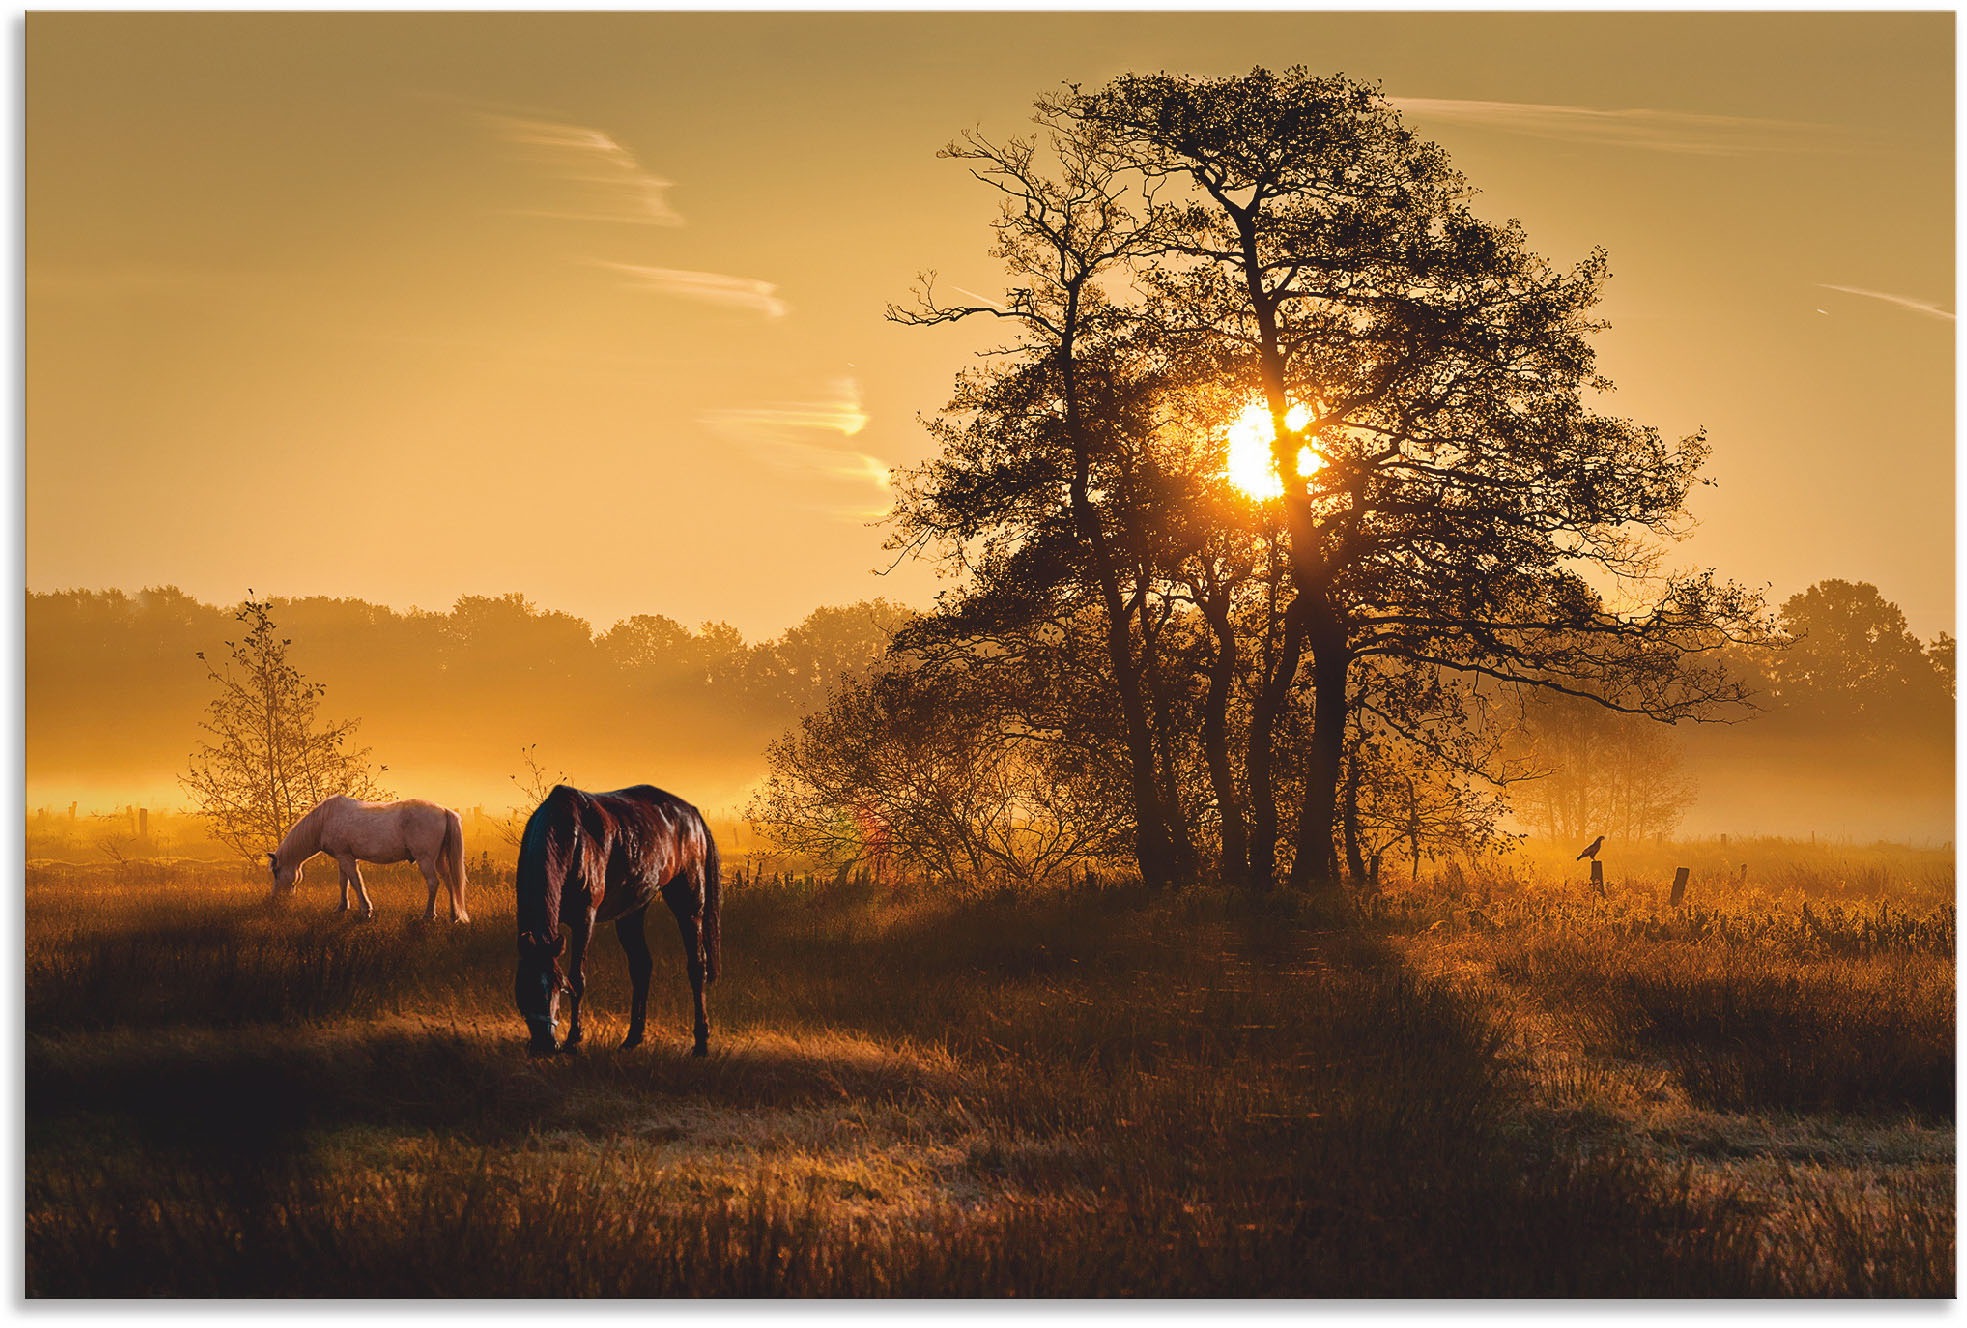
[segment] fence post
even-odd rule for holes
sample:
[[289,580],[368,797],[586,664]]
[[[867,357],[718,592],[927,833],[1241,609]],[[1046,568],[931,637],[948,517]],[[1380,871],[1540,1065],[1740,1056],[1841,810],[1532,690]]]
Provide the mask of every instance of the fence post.
[[1605,893],[1603,866],[1601,862],[1595,858],[1590,861],[1590,883],[1597,895],[1603,897]]
[[1681,866],[1676,868],[1669,901],[1670,905],[1678,907],[1683,901],[1690,872],[1689,867]]

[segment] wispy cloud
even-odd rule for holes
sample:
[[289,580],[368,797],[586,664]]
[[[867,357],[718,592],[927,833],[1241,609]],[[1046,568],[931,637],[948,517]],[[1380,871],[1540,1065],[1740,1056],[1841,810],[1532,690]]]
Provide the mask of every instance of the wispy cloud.
[[[841,443],[860,434],[870,420],[862,407],[859,383],[850,377],[833,382],[828,398],[817,401],[772,403],[764,406],[711,410],[700,416],[700,421],[725,436],[754,449],[767,462],[788,471],[840,481],[869,484],[885,496],[891,480],[891,468],[873,455],[827,440],[833,434]],[[863,518],[880,515],[886,510],[857,506],[849,510],[828,507],[834,514]]]
[[503,141],[518,150],[544,172],[568,187],[563,197],[539,208],[515,209],[526,214],[573,220],[676,226],[683,225],[683,218],[668,205],[664,194],[674,183],[648,171],[629,150],[604,131],[572,123],[479,111],[476,118]]
[[1549,140],[1564,140],[1658,151],[1703,155],[1734,155],[1755,151],[1819,149],[1832,146],[1834,129],[1796,121],[1641,108],[1605,109],[1578,106],[1494,101],[1398,97],[1389,99],[1400,110],[1419,118],[1452,120]]
[[1956,314],[1935,304],[1910,297],[1862,288],[1829,283],[1817,283],[1821,288],[1880,301],[1924,315],[1949,321],[1955,321]]
[[761,280],[707,272],[673,269],[604,261],[597,261],[596,265],[629,276],[631,288],[653,291],[708,303],[753,310],[769,318],[783,317],[788,311],[788,305],[778,297],[776,284]]

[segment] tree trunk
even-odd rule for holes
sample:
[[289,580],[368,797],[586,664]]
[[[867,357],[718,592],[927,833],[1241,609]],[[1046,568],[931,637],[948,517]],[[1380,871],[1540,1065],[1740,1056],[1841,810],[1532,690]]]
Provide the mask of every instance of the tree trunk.
[[1276,857],[1278,837],[1278,820],[1274,782],[1274,739],[1276,723],[1284,712],[1304,644],[1302,618],[1295,603],[1284,615],[1282,646],[1255,699],[1246,754],[1246,769],[1251,805],[1251,827],[1247,884],[1259,892],[1271,890],[1276,882]]
[[1153,734],[1156,739],[1159,809],[1168,839],[1167,867],[1171,883],[1192,883],[1200,877],[1200,861],[1180,790],[1177,747],[1166,678],[1155,649],[1155,635],[1143,621],[1141,668],[1147,691],[1153,702]]
[[1242,805],[1236,789],[1229,750],[1229,708],[1237,666],[1236,644],[1227,604],[1205,603],[1203,611],[1214,635],[1216,650],[1210,669],[1203,721],[1203,747],[1220,820],[1222,849],[1218,875],[1224,883],[1245,883],[1250,865],[1248,830]]
[[[1144,884],[1158,889],[1172,880],[1172,842],[1157,782],[1156,750],[1139,672],[1134,658],[1123,603],[1098,524],[1098,518],[1087,503],[1080,527],[1093,546],[1094,560],[1107,617],[1106,642],[1124,722],[1136,824],[1136,856]],[[1074,483],[1074,509],[1082,508],[1083,484]]]
[[1171,840],[1156,781],[1155,743],[1142,686],[1142,670],[1134,656],[1128,615],[1108,537],[1089,493],[1093,443],[1081,414],[1075,353],[1079,292],[1076,283],[1068,298],[1064,329],[1057,352],[1068,435],[1073,451],[1074,469],[1069,489],[1069,504],[1077,532],[1089,551],[1106,620],[1107,653],[1123,715],[1136,823],[1135,848],[1143,883],[1153,889],[1167,885],[1171,878]]
[[1358,794],[1360,779],[1359,748],[1355,747],[1353,754],[1347,762],[1347,773],[1344,786],[1343,835],[1348,874],[1356,884],[1365,885],[1368,879],[1361,851],[1358,830]]
[[1313,733],[1290,881],[1294,888],[1335,888],[1339,879],[1335,829],[1349,709],[1349,674],[1351,658],[1345,626],[1321,596],[1307,596],[1307,644],[1311,651],[1314,694]]
[[1166,743],[1164,747],[1161,794],[1169,845],[1168,865],[1171,884],[1194,883],[1200,876],[1200,857],[1195,845],[1188,817],[1180,795],[1172,743]]

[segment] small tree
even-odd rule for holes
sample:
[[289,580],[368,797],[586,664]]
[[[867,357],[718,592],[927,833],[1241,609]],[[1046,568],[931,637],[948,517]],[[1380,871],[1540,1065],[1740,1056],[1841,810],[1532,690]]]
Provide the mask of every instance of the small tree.
[[896,873],[970,884],[1014,888],[1063,883],[1089,862],[1104,859],[1123,837],[1110,792],[1065,754],[1026,731],[969,669],[944,677],[903,665],[848,685],[769,748],[770,778],[748,807],[747,818],[785,851],[810,858],[841,877],[863,862],[879,881]]
[[247,628],[241,640],[225,642],[230,655],[217,666],[198,653],[218,691],[200,728],[209,736],[191,753],[189,769],[179,780],[210,824],[215,838],[249,858],[271,851],[297,819],[324,798],[338,794],[369,798],[390,796],[378,784],[366,749],[347,749],[360,720],[324,723],[316,715],[325,686],[305,679],[287,659],[291,639],[279,636],[267,602],[253,599],[252,592],[234,618]]

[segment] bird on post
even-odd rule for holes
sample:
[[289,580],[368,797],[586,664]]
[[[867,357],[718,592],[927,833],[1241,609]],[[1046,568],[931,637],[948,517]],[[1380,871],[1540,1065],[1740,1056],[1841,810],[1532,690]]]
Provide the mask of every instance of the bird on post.
[[1595,859],[1604,841],[1604,836],[1601,834],[1590,843],[1578,856],[1576,860]]

